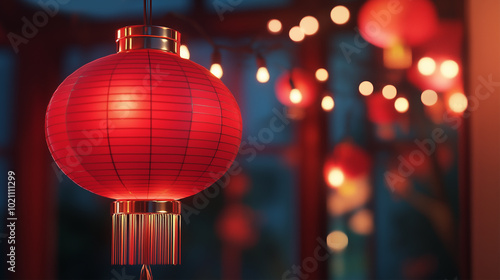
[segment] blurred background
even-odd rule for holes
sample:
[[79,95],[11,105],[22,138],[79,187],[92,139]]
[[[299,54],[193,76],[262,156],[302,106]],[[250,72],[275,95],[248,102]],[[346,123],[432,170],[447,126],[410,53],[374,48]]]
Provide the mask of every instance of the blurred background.
[[[431,0],[346,0],[340,1],[257,0],[153,0],[153,24],[174,28],[182,33],[182,55],[218,74],[235,96],[241,108],[244,129],[241,149],[233,167],[215,186],[182,201],[189,211],[183,214],[182,266],[152,266],[154,279],[461,279],[500,278],[499,206],[498,89],[500,78],[498,64],[500,2],[495,1]],[[5,175],[10,169],[16,173],[16,269],[15,274],[8,271],[4,260],[0,276],[15,279],[139,279],[140,266],[111,266],[111,236],[110,199],[99,197],[77,186],[56,167],[48,152],[44,137],[44,114],[51,96],[63,79],[86,63],[115,52],[115,30],[126,25],[142,24],[142,0],[3,0],[0,4],[0,171]],[[8,251],[6,220],[6,189],[0,199],[1,214],[0,245],[3,260]]]

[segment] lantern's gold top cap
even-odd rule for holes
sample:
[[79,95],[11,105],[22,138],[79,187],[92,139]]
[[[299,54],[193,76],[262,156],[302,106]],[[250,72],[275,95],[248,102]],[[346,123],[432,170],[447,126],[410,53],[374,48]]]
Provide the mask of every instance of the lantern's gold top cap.
[[118,53],[132,50],[145,49],[154,49],[168,52],[179,55],[180,45],[180,38],[181,36],[179,32],[173,29],[161,26],[143,25],[136,25],[132,26],[128,26],[118,29],[116,34],[117,50]]

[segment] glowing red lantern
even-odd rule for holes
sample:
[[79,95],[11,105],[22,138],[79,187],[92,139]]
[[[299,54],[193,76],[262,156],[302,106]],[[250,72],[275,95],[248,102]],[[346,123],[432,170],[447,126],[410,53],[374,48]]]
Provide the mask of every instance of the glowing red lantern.
[[324,166],[324,174],[325,180],[330,187],[337,188],[343,184],[345,178],[358,178],[369,173],[371,166],[371,158],[363,149],[349,142],[344,142],[336,145],[332,153],[327,160]]
[[437,14],[434,6],[432,2],[427,0],[405,0],[401,1],[385,0],[368,0],[362,7],[359,13],[358,22],[360,32],[364,39],[376,46],[383,48],[394,46],[396,44],[403,44],[407,46],[414,46],[422,43],[431,37],[436,29],[438,22]]
[[390,100],[385,98],[381,93],[376,93],[370,95],[366,97],[367,113],[368,119],[372,122],[376,124],[387,124],[395,122],[398,118],[398,114],[394,107],[394,100]]
[[46,138],[51,153],[57,164],[67,176],[83,188],[100,195],[119,200],[113,203],[113,264],[177,264],[179,255],[180,218],[180,204],[177,200],[197,193],[211,185],[224,174],[234,160],[239,148],[242,126],[240,111],[234,97],[221,81],[200,65],[179,56],[180,34],[172,29],[156,26],[129,26],[117,30],[118,53],[107,56],[84,65],[64,80],[54,94],[47,108],[46,121]]
[[285,106],[302,108],[310,106],[316,99],[318,88],[314,75],[302,69],[295,68],[291,72],[287,72],[281,75],[276,82],[275,89],[278,100]]

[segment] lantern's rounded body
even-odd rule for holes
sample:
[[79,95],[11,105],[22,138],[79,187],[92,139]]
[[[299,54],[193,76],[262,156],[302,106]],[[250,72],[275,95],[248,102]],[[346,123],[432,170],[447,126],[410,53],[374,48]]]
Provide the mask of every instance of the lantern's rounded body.
[[46,119],[46,137],[51,154],[60,168],[77,184],[90,191],[103,196],[116,199],[175,200],[192,195],[211,185],[225,173],[237,154],[241,138],[241,114],[233,96],[221,81],[200,65],[181,58],[175,54],[153,49],[142,49],[117,53],[88,63],[69,76],[54,93],[47,110]]

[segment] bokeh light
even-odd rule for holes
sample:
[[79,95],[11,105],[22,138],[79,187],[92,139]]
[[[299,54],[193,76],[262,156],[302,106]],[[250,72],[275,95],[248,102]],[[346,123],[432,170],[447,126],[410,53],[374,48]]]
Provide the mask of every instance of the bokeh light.
[[269,32],[272,33],[277,33],[281,32],[282,28],[282,22],[276,19],[272,19],[268,21],[267,27]]
[[331,187],[336,188],[340,187],[343,183],[345,179],[345,175],[344,175],[343,171],[338,168],[332,168],[328,173],[328,183]]
[[371,95],[373,92],[374,88],[372,83],[368,81],[364,81],[360,83],[359,87],[359,91],[362,95],[367,96]]
[[327,80],[329,76],[329,75],[327,70],[323,68],[316,69],[315,76],[318,81],[322,81],[322,82]]
[[350,13],[348,9],[345,6],[339,5],[333,8],[330,13],[331,20],[336,24],[340,25],[344,24],[348,21],[350,17]]
[[459,72],[459,66],[455,61],[451,60],[446,60],[441,64],[440,69],[441,74],[445,77],[451,79],[457,76]]
[[436,63],[433,58],[427,57],[422,57],[418,62],[417,66],[418,70],[421,74],[425,76],[429,76],[433,74],[435,71],[436,67]]
[[340,252],[344,250],[347,247],[348,243],[348,238],[346,234],[343,232],[338,230],[330,233],[327,237],[327,244],[330,249],[335,252]]
[[394,105],[395,108],[398,112],[403,113],[407,112],[409,108],[409,103],[407,99],[403,97],[400,97],[395,100]]
[[372,233],[373,232],[374,224],[373,215],[372,211],[371,211],[367,209],[362,209],[358,211],[350,218],[349,222],[349,226],[353,232],[354,232],[361,235],[368,235]]
[[265,67],[259,67],[256,74],[256,79],[261,83],[266,83],[269,81],[270,77],[270,75],[267,68]]
[[295,42],[299,42],[303,40],[305,36],[305,35],[303,31],[299,26],[295,26],[290,29],[289,34],[290,39]]
[[462,93],[458,92],[451,95],[448,100],[448,105],[451,111],[455,112],[456,113],[461,113],[465,111],[468,105],[468,101],[466,96]]
[[331,111],[334,107],[334,101],[332,97],[330,96],[324,96],[322,100],[321,105],[323,109],[323,110],[327,111]]
[[223,75],[223,70],[220,64],[216,63],[213,63],[211,66],[210,71],[213,75],[220,79]]
[[318,31],[319,27],[319,23],[317,19],[315,17],[311,16],[306,16],[300,21],[299,25],[305,35],[312,35],[316,33]]
[[303,98],[303,96],[299,89],[294,88],[292,89],[291,89],[289,97],[291,102],[294,104],[297,104],[301,102]]
[[188,47],[185,45],[181,45],[180,48],[180,57],[185,59],[189,59],[190,57],[190,53]]
[[438,96],[436,92],[433,90],[426,90],[422,92],[421,96],[421,100],[423,104],[427,106],[431,106],[435,104],[438,100]]
[[382,89],[382,93],[385,98],[390,100],[395,98],[397,94],[397,90],[395,86],[391,85],[387,85]]

